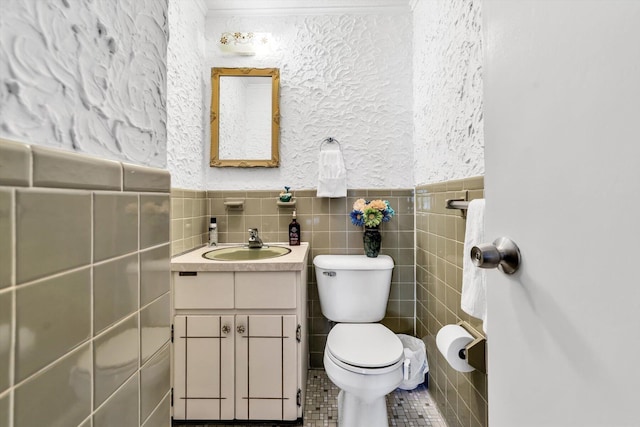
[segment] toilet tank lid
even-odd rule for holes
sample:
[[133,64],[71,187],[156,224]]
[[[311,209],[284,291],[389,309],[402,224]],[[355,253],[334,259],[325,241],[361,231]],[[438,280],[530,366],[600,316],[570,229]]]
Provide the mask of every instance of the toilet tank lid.
[[387,255],[379,255],[378,257],[372,258],[362,255],[318,255],[313,260],[314,266],[325,269],[338,270],[386,270],[393,269],[394,265],[393,259]]

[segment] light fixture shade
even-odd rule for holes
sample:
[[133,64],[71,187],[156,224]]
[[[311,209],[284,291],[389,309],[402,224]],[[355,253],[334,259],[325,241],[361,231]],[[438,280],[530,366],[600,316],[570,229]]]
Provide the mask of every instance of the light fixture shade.
[[252,55],[269,51],[272,37],[270,33],[252,32],[223,32],[220,37],[219,46],[222,51],[229,54],[248,55]]

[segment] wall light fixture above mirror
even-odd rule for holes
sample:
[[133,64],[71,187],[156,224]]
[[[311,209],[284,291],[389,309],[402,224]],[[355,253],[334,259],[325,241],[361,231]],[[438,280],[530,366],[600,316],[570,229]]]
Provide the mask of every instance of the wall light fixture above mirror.
[[211,129],[211,156],[210,167],[279,167],[279,69],[275,68],[260,69],[254,68],[211,68],[212,86],[212,98],[210,119]]
[[223,32],[220,37],[219,42],[219,47],[222,52],[227,54],[246,55],[267,54],[271,49],[272,41],[272,37],[271,33],[245,32]]

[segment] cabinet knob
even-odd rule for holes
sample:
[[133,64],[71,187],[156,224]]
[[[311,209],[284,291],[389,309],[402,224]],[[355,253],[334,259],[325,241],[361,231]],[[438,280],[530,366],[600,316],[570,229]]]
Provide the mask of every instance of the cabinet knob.
[[241,334],[245,333],[245,326],[243,325],[238,325],[237,327],[237,331],[240,335]]
[[224,334],[228,334],[229,333],[231,329],[230,326],[225,324],[226,325],[223,325],[221,329]]

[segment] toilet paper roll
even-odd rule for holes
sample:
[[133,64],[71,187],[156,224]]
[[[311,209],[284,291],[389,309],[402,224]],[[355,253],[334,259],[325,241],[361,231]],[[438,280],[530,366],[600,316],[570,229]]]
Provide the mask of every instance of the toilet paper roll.
[[461,350],[474,339],[471,334],[461,326],[450,324],[451,325],[446,325],[439,330],[436,337],[436,343],[438,349],[452,367],[459,372],[470,372],[475,369],[459,356]]

